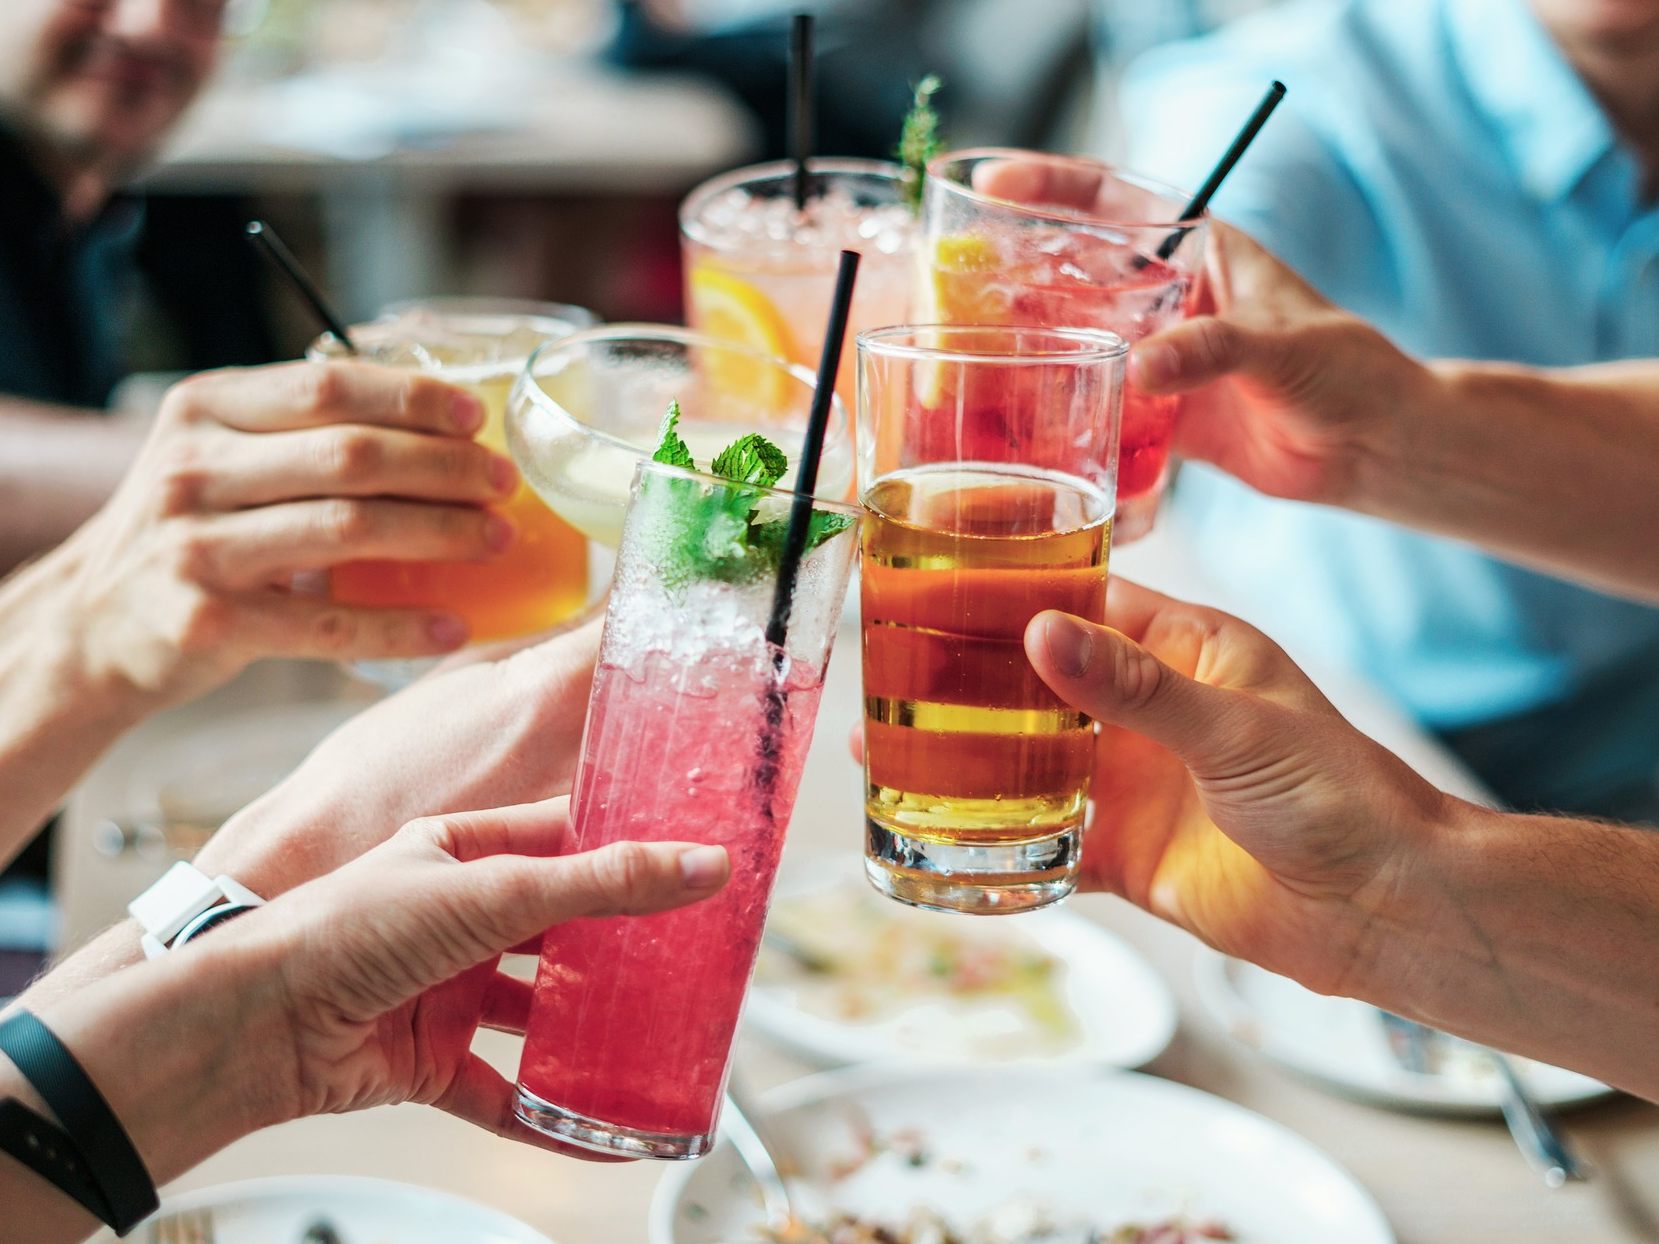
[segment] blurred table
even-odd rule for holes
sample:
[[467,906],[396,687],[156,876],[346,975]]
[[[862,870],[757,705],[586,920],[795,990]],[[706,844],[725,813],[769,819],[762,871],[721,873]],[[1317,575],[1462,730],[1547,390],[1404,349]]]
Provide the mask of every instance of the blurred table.
[[442,217],[449,199],[459,192],[493,193],[674,195],[714,172],[742,163],[754,150],[753,122],[735,98],[704,80],[658,75],[626,75],[577,59],[554,59],[539,72],[502,81],[491,96],[445,98],[441,83],[422,85],[387,68],[270,82],[224,80],[196,106],[144,185],[163,193],[316,193],[323,197],[332,288],[349,317],[362,317],[389,302],[451,288]]
[[[1338,1098],[1275,1068],[1233,1041],[1198,1003],[1193,985],[1194,941],[1115,899],[1085,895],[1072,907],[1117,932],[1145,954],[1177,993],[1182,1025],[1174,1044],[1148,1070],[1233,1100],[1292,1128],[1349,1168],[1377,1199],[1404,1244],[1466,1244],[1470,1241],[1541,1244],[1573,1239],[1618,1244],[1659,1242],[1659,1109],[1619,1098],[1566,1116],[1566,1129],[1598,1170],[1594,1182],[1551,1192],[1525,1164],[1501,1122],[1453,1122],[1391,1112]],[[427,1108],[399,1107],[350,1116],[303,1120],[245,1139],[176,1183],[175,1190],[262,1176],[329,1172],[379,1176],[437,1187],[490,1204],[525,1220],[561,1244],[646,1244],[649,1197],[663,1169],[651,1163],[606,1167],[563,1160],[502,1141]],[[847,734],[860,715],[856,627],[846,627],[832,668],[787,850],[792,854],[862,849],[861,780],[847,752]],[[1364,686],[1327,677],[1323,685],[1354,723],[1446,786],[1479,797],[1479,789],[1442,750]],[[1176,594],[1206,595],[1176,537],[1166,532],[1114,556],[1114,570]],[[747,1077],[765,1088],[813,1070],[744,1036],[738,1057]],[[486,1033],[478,1046],[511,1079],[516,1069],[516,1042]],[[93,897],[84,883],[75,892],[83,904]],[[113,781],[106,765],[97,780]]]

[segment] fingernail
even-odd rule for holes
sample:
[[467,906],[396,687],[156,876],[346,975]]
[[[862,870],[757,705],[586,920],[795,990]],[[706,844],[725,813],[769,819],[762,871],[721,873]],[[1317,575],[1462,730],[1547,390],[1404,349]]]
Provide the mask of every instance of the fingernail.
[[486,542],[491,551],[499,553],[507,548],[513,541],[517,532],[511,521],[497,513],[492,512],[487,515],[485,531]]
[[465,433],[474,433],[484,424],[484,410],[482,402],[474,395],[465,391],[457,390],[452,399],[452,420],[458,430]]
[[699,846],[684,851],[679,858],[682,880],[688,889],[709,889],[715,887],[725,879],[727,871],[727,853],[723,848],[714,846]]
[[516,487],[519,481],[517,469],[512,460],[504,455],[493,454],[488,466],[488,480],[496,492],[505,495],[511,493]]
[[427,627],[428,635],[435,644],[446,649],[460,648],[467,640],[469,633],[466,625],[460,618],[449,615],[437,615],[430,620]]
[[1087,671],[1092,659],[1094,635],[1083,623],[1065,614],[1055,613],[1047,616],[1045,620],[1044,641],[1050,658],[1061,673],[1073,678],[1082,677]]
[[1141,343],[1132,350],[1129,363],[1132,383],[1144,388],[1158,388],[1168,384],[1176,378],[1178,370],[1178,356],[1175,350],[1166,346],[1155,344]]

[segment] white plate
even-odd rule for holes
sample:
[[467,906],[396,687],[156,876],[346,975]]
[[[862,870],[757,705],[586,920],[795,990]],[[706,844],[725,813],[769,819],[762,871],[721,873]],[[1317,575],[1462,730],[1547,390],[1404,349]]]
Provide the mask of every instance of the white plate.
[[[795,1182],[810,1212],[838,1209],[900,1222],[917,1205],[942,1211],[958,1231],[1014,1200],[1043,1205],[1057,1223],[1109,1227],[1177,1215],[1220,1221],[1235,1230],[1239,1244],[1393,1244],[1394,1236],[1374,1201],[1355,1180],[1310,1143],[1272,1122],[1209,1094],[1149,1076],[1129,1072],[1026,1068],[917,1072],[896,1068],[860,1068],[829,1072],[785,1086],[764,1098],[766,1118],[803,1173]],[[721,1143],[703,1162],[673,1170],[658,1187],[651,1211],[651,1244],[746,1244],[761,1217],[752,1188],[729,1145]],[[831,1169],[859,1150],[855,1130],[862,1125],[881,1137],[916,1129],[929,1156],[919,1168],[893,1152],[884,1152],[838,1181]]]
[[[1118,937],[1076,913],[1058,907],[1019,916],[975,917],[919,910],[880,897],[841,860],[816,859],[787,866],[773,910],[796,899],[816,899],[829,894],[865,897],[893,922],[897,935],[912,929],[923,935],[953,932],[976,941],[1009,938],[1058,960],[1063,974],[1057,991],[1076,1029],[1063,1048],[1028,1056],[1018,1051],[1026,1044],[1020,1010],[1009,1003],[980,1005],[969,1015],[942,993],[919,992],[913,1001],[867,1020],[847,1019],[803,1006],[802,990],[814,988],[814,981],[785,968],[775,976],[760,972],[748,1000],[744,1021],[757,1032],[822,1067],[864,1063],[925,1062],[929,1067],[992,1065],[1037,1062],[1135,1068],[1148,1063],[1167,1047],[1177,1027],[1177,1008],[1169,988],[1147,962]],[[786,963],[768,949],[775,962]]]
[[[1497,1115],[1500,1111],[1500,1087],[1495,1071],[1477,1056],[1460,1057],[1439,1075],[1408,1071],[1392,1055],[1376,1008],[1360,1001],[1317,994],[1284,977],[1212,952],[1198,956],[1195,969],[1198,990],[1207,1008],[1236,1040],[1261,1052],[1272,1061],[1346,1095],[1390,1107],[1458,1115]],[[1613,1092],[1605,1084],[1574,1072],[1518,1058],[1516,1066],[1541,1104],[1556,1108],[1597,1100]]]
[[[215,1238],[235,1244],[296,1244],[313,1222],[326,1217],[347,1244],[387,1242],[419,1244],[553,1244],[549,1239],[504,1213],[452,1195],[394,1181],[350,1176],[308,1176],[257,1179],[210,1187],[164,1200],[158,1215],[211,1208]],[[94,1238],[93,1244],[115,1241],[107,1231]],[[144,1227],[135,1238],[147,1239]]]

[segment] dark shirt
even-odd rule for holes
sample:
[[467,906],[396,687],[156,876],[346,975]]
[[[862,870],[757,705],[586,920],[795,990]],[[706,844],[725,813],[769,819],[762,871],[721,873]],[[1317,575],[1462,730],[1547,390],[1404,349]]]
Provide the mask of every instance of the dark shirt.
[[124,373],[123,304],[135,294],[135,259],[144,213],[135,199],[116,199],[88,225],[76,226],[65,220],[57,191],[42,176],[14,135],[0,127],[0,393],[77,407],[103,407]]

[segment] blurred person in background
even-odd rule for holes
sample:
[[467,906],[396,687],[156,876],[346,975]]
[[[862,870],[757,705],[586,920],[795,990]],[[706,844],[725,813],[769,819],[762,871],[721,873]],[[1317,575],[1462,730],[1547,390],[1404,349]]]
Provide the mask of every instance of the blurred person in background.
[[[265,361],[272,351],[253,280],[255,263],[233,229],[228,205],[210,200],[146,205],[124,189],[146,167],[210,77],[220,53],[227,0],[10,0],[0,7],[0,300],[0,552],[0,574],[62,540],[110,496],[144,434],[131,420],[82,418],[103,409],[127,371],[127,335],[140,285],[179,322],[190,367]],[[189,234],[172,245],[157,216],[165,216]]]
[[[1286,81],[1290,97],[1215,199],[1215,214],[1247,230],[1335,301],[1367,318],[1410,353],[1560,366],[1659,355],[1659,0],[1298,0],[1189,43],[1153,51],[1129,71],[1122,96],[1129,165],[1189,186],[1200,180],[1272,77]],[[1505,802],[1651,824],[1659,816],[1659,610],[1589,591],[1439,537],[1412,533],[1375,519],[1266,498],[1204,467],[1183,469],[1174,510],[1201,560],[1244,613],[1297,653],[1362,669],[1441,736]]]

